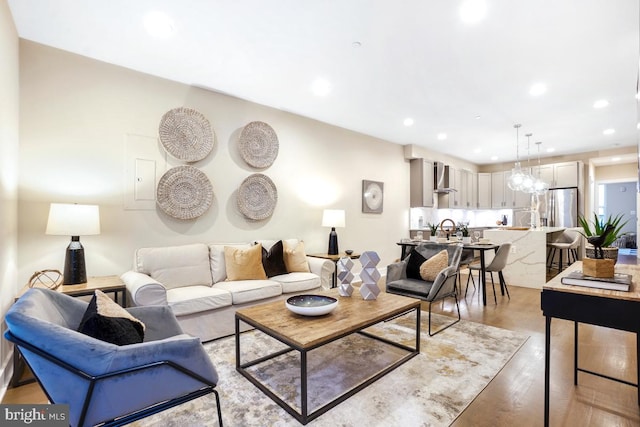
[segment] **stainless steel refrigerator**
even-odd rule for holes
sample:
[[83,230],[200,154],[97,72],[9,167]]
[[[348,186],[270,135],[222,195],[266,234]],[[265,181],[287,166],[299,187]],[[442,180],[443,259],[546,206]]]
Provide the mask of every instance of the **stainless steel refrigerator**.
[[578,188],[565,188],[561,189],[550,189],[545,196],[540,198],[540,205],[539,210],[541,218],[541,223],[551,227],[575,227],[579,226],[577,221],[578,213]]

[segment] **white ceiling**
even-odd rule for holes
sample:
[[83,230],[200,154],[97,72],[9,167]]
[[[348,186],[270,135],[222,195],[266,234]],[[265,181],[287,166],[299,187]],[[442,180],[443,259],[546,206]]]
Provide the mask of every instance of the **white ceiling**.
[[[486,18],[472,25],[462,22],[459,11],[462,0],[92,0],[8,0],[20,37],[150,74],[246,99],[401,144],[416,144],[479,164],[513,161],[516,156],[516,135],[512,124],[520,122],[520,159],[527,157],[526,133],[531,132],[531,154],[537,156],[535,141],[542,141],[542,152],[551,147],[559,155],[637,145],[636,87],[639,59],[639,9],[638,0],[487,0]],[[153,10],[166,12],[173,20],[175,31],[169,38],[152,38],[143,27],[143,16]],[[317,78],[324,78],[331,84],[331,92],[322,98],[313,94],[310,87]],[[529,88],[538,81],[546,84],[548,91],[537,98],[529,95]],[[594,110],[593,103],[601,98],[609,101],[609,107]],[[410,128],[402,124],[407,116],[415,120]],[[613,135],[602,135],[609,127],[616,130]],[[435,137],[444,131],[446,140]]]

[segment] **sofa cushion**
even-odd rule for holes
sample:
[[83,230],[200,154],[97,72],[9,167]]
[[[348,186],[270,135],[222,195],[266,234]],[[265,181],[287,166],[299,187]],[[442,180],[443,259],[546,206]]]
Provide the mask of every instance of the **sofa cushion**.
[[315,289],[321,286],[320,277],[313,273],[296,272],[272,277],[271,279],[280,283],[282,287],[282,293],[289,293],[300,292]]
[[297,241],[293,239],[284,241],[284,259],[287,270],[289,273],[294,272],[310,272],[303,241]]
[[237,281],[227,281],[217,283],[212,287],[230,292],[232,296],[232,301],[234,305],[250,302],[281,295],[282,293],[282,286],[277,282],[273,280],[241,280]]
[[415,250],[410,253],[408,258],[406,270],[406,277],[410,279],[422,280],[420,273],[420,268],[422,264],[426,261],[426,258],[416,250]]
[[212,286],[212,278],[209,260],[209,250],[206,244],[190,244],[190,245],[150,248],[141,248],[135,251],[135,265],[137,271],[148,275],[162,284],[168,289],[179,287],[199,285]]
[[263,280],[268,279],[262,264],[262,246],[259,244],[246,249],[242,249],[230,247],[225,247],[225,261],[228,281],[249,280]]
[[[287,270],[284,260],[284,253],[282,240],[279,240],[268,249],[263,246],[262,249],[262,263],[267,277],[271,277],[286,274]],[[257,241],[256,244],[260,244]]]
[[190,314],[216,309],[232,305],[232,295],[227,291],[207,286],[193,286],[189,287],[174,288],[167,291],[167,302],[176,316],[180,316]]
[[145,325],[127,311],[112,300],[100,290],[96,290],[85,312],[78,328],[79,332],[97,339],[118,345],[125,345],[139,343],[143,342]]
[[423,280],[428,281],[434,281],[439,272],[447,267],[449,262],[448,258],[448,254],[447,250],[443,250],[438,253],[432,257],[426,260],[420,267],[420,275]]
[[227,244],[215,244],[209,245],[210,266],[213,283],[215,283],[226,280],[227,277],[225,261],[224,248],[227,247],[240,248],[245,249],[252,246],[248,243],[229,243]]

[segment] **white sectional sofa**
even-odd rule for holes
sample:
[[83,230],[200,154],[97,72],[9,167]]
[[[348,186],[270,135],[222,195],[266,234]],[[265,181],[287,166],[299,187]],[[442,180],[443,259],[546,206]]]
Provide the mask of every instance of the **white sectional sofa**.
[[[135,306],[156,305],[168,305],[172,309],[184,331],[205,341],[233,334],[235,330],[234,314],[238,308],[287,298],[292,295],[322,290],[331,286],[331,278],[335,267],[332,261],[305,256],[303,242],[293,238],[281,241],[265,240],[247,243],[213,244],[200,243],[178,246],[142,248],[135,251],[133,269],[121,275],[127,289],[130,304]],[[261,253],[262,272],[256,262],[257,250]],[[278,257],[278,245],[280,245],[285,264]],[[276,275],[266,278],[266,270]],[[281,268],[273,268],[273,261]]]

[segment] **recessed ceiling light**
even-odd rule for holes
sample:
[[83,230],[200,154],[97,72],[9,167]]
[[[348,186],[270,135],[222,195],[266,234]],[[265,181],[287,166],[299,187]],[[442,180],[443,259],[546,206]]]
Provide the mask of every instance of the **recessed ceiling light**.
[[480,148],[475,148],[473,152],[477,154],[482,152],[482,149]]
[[158,11],[152,11],[145,15],[143,19],[143,24],[146,30],[151,36],[159,38],[166,38],[172,35],[175,29],[173,21],[166,13]]
[[533,96],[539,96],[543,94],[547,91],[547,86],[543,83],[535,83],[530,89],[529,93]]
[[446,140],[447,138],[447,134],[445,133],[438,133],[437,138],[439,140]]
[[619,157],[612,157],[611,160],[613,162],[617,162],[621,160],[621,158]]
[[352,47],[354,48],[358,48],[362,46],[362,43],[358,41],[354,41],[353,43],[352,41]]
[[413,125],[414,123],[414,119],[410,118],[405,118],[403,122],[404,125],[408,127]]
[[317,96],[324,96],[328,95],[331,91],[331,86],[330,82],[323,78],[318,78],[312,83],[311,88],[312,92]]
[[495,161],[499,159],[499,157],[497,156],[492,156],[490,159],[493,161]]
[[555,148],[551,147],[550,147],[546,149],[546,152],[549,153],[555,152]]
[[460,19],[465,23],[472,24],[481,21],[486,15],[487,9],[487,5],[485,0],[466,0],[460,5],[459,10]]
[[610,135],[615,133],[615,129],[611,128],[607,129],[606,128],[603,132],[604,135]]
[[482,117],[480,115],[476,115],[475,118],[477,120],[478,120]]
[[608,100],[602,99],[597,101],[593,104],[593,108],[599,109],[607,107],[609,104]]

